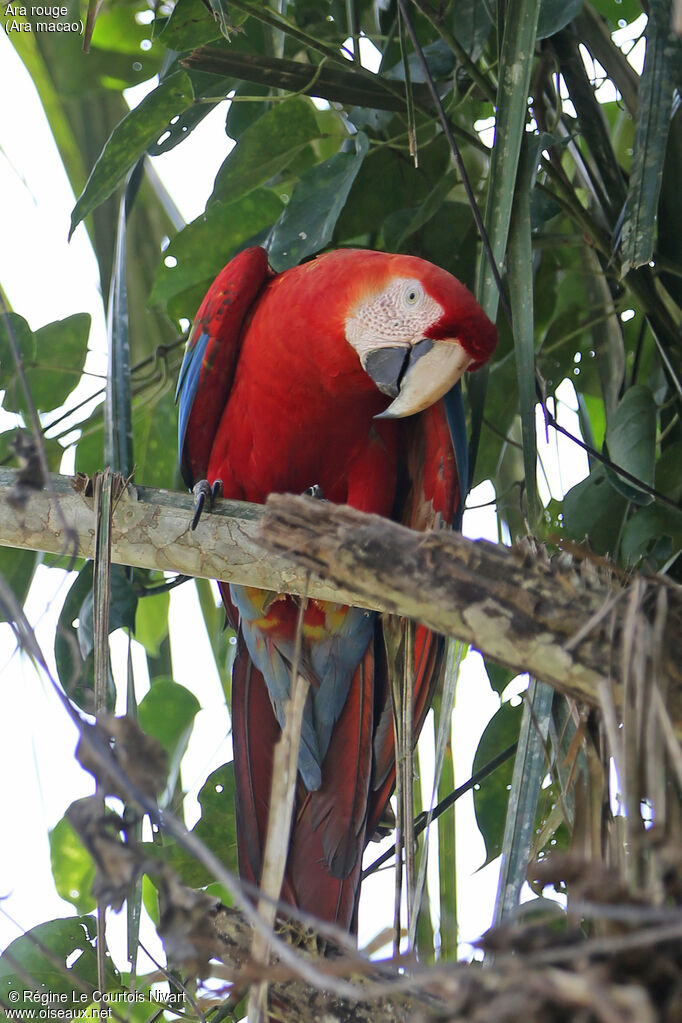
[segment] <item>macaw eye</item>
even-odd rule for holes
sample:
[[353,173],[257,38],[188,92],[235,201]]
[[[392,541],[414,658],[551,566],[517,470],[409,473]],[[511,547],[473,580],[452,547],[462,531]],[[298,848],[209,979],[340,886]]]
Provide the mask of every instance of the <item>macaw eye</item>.
[[408,281],[405,286],[402,297],[406,307],[414,308],[420,305],[424,298],[424,289],[418,282]]

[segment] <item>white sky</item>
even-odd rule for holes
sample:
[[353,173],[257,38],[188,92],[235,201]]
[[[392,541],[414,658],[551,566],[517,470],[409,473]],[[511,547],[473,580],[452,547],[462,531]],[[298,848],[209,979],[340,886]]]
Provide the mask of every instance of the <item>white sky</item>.
[[[69,221],[74,199],[31,80],[5,34],[0,34],[0,93],[5,99],[0,127],[0,199],[3,209],[0,242],[0,280],[14,309],[25,316],[32,328],[85,309],[94,317],[87,370],[104,372],[105,326],[94,258],[83,224],[67,245]],[[74,911],[53,892],[46,832],[58,822],[71,801],[92,791],[92,781],[74,762],[75,733],[48,685],[15,651],[9,627],[0,624],[0,768],[4,839],[0,846],[0,906],[0,948],[34,924]],[[171,635],[175,679],[195,691],[202,704],[190,750],[183,764],[183,785],[194,792],[210,770],[229,759],[224,741],[229,723],[193,590],[190,583],[171,594]],[[224,106],[193,132],[191,146],[181,146],[154,163],[187,220],[202,212],[225,151]],[[491,923],[498,864],[478,870],[484,856],[482,839],[476,830],[470,794],[457,804],[457,859],[462,942],[472,941]],[[469,655],[459,681],[454,726],[456,785],[468,780],[479,737],[498,703],[487,682],[478,654]],[[56,618],[68,588],[58,573],[40,568],[26,610],[50,663]],[[564,438],[551,435],[548,448],[540,433],[541,452],[554,496],[559,496],[587,474],[586,458]],[[393,879],[389,870],[366,882],[360,928],[361,945],[390,923]],[[497,540],[497,523],[493,507],[465,514],[465,534]],[[570,429],[578,431],[571,385],[562,394],[567,404],[559,418]],[[113,642],[116,677],[125,678],[125,641],[120,633]],[[485,485],[470,495],[471,506],[492,500],[492,487]],[[142,657],[134,657],[140,696],[148,683]],[[13,419],[0,409],[0,430],[13,426]],[[379,847],[371,846],[368,857],[374,860]],[[377,915],[380,896],[387,911]],[[113,931],[121,930],[121,921],[113,920]]]

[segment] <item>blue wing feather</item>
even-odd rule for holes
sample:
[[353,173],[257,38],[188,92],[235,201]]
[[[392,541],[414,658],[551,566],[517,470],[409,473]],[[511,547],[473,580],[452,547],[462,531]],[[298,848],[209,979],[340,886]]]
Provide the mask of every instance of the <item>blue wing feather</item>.
[[455,511],[452,524],[455,529],[461,530],[464,507],[470,485],[469,472],[469,456],[465,412],[460,384],[459,382],[442,398],[445,409],[448,426],[456,462],[459,485],[459,498],[458,505]]

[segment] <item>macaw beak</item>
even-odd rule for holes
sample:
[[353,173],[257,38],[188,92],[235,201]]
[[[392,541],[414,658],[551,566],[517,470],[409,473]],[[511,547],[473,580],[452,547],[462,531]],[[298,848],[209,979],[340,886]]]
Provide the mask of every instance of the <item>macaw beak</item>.
[[473,360],[456,340],[434,340],[425,338],[413,345],[382,347],[370,350],[361,357],[363,367],[379,389],[394,399],[385,411],[374,418],[401,418],[417,413],[430,406],[450,390]]

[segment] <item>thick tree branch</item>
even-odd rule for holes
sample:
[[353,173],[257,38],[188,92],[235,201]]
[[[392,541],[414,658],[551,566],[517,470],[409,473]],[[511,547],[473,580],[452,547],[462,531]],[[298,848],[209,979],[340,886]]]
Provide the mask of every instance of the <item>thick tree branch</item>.
[[[631,648],[622,642],[635,609],[644,625],[653,677],[661,688],[679,736],[682,732],[682,601],[679,590],[661,578],[638,579],[638,587],[628,586],[589,560],[581,562],[562,556],[553,560],[527,543],[510,549],[483,541],[473,542],[448,531],[420,534],[381,518],[324,502],[285,495],[272,495],[266,508],[232,501],[217,501],[215,512],[204,516],[195,532],[189,530],[193,500],[187,495],[131,486],[119,497],[113,517],[112,558],[114,562],[242,583],[282,592],[307,593],[313,598],[335,600],[413,617],[446,634],[465,640],[485,654],[519,672],[528,671],[558,689],[596,706],[603,685],[614,685],[617,703],[624,656],[632,656]],[[45,489],[24,493],[25,503],[16,502],[18,472],[0,469],[0,544],[59,553],[64,537],[51,496]],[[73,478],[56,476],[52,480],[65,517],[79,537],[79,555],[92,557],[94,541],[93,500]],[[655,637],[663,635],[663,645],[654,649]],[[664,606],[667,622],[659,620]]]
[[[647,656],[659,677],[654,679],[666,695],[668,707],[680,735],[682,729],[682,599],[679,589],[661,577],[637,578],[637,585],[626,585],[609,570],[588,559],[581,561],[562,555],[553,559],[529,542],[508,548],[480,540],[474,543],[449,530],[420,534],[397,524],[347,508],[285,495],[270,495],[260,534],[275,552],[296,555],[297,562],[342,589],[352,585],[362,606],[372,606],[379,596],[385,608],[426,623],[438,631],[465,640],[490,657],[518,671],[527,671],[559,690],[595,705],[600,702],[600,687],[614,684],[618,701],[623,656],[632,657],[632,648],[623,642],[634,609],[649,626]],[[662,605],[668,621],[660,622]],[[662,649],[654,647],[662,634]],[[657,600],[662,589],[666,600]]]
[[[186,574],[190,576],[221,579],[268,589],[303,594],[306,588],[306,572],[292,558],[276,556],[259,540],[258,525],[264,510],[261,506],[225,500],[218,501],[212,514],[204,513],[195,532],[189,530],[194,506],[191,495],[129,485],[116,501],[112,530],[112,559],[114,563]],[[75,552],[64,549],[65,537],[54,499],[46,489],[30,489],[19,485],[19,471],[0,468],[0,545],[70,555]],[[93,558],[95,526],[92,496],[84,478],[53,475],[51,481],[65,519],[78,537],[78,556]],[[308,593],[314,598],[352,601],[357,597],[352,588],[340,594],[320,579],[311,581]]]

